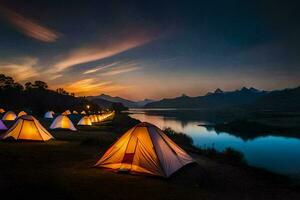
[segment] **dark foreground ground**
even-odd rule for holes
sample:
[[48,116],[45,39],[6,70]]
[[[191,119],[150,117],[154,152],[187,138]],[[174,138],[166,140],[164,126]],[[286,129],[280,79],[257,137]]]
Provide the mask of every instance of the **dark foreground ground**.
[[[170,179],[113,173],[109,171],[92,167],[108,147],[112,143],[119,137],[121,132],[130,124],[125,117],[118,117],[114,123],[108,123],[88,128],[81,128],[78,132],[64,131],[51,131],[57,140],[44,143],[24,142],[0,142],[0,193],[4,199],[120,199],[300,199],[300,188],[295,181],[262,170],[244,166],[237,166],[218,162],[199,155],[193,155],[197,160],[198,164],[193,164],[185,167],[173,175]],[[43,122],[48,128],[50,122]]]

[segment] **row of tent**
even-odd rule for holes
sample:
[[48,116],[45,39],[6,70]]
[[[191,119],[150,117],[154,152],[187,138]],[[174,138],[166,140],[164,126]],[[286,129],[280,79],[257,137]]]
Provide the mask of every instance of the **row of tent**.
[[[51,124],[49,129],[55,129],[59,128],[64,129],[68,129],[73,131],[77,130],[72,122],[67,115],[63,114],[58,116],[57,116]],[[79,121],[77,125],[88,126],[92,125],[93,124],[91,123],[104,121],[113,118],[115,114],[114,110],[113,112],[103,114],[99,115],[95,115],[85,116]],[[2,120],[9,121],[14,121],[14,120],[22,118],[24,120],[21,116],[28,116],[26,115],[28,114],[23,111],[21,111],[18,115],[18,117],[13,111],[9,111],[4,114],[4,115],[0,121],[0,130],[7,130],[7,128],[3,122],[2,121]],[[45,114],[46,119],[47,118],[53,118],[54,112],[50,111]],[[19,123],[19,119],[18,121],[15,123]],[[34,119],[37,121],[35,118]]]
[[[135,126],[122,135],[105,153],[96,164],[95,167],[106,168],[118,172],[125,172],[135,174],[145,174],[157,176],[168,177],[179,169],[187,164],[194,162],[194,159],[190,156],[182,149],[177,145],[157,127],[149,123],[144,122]],[[39,121],[32,116],[28,115],[22,115],[17,121],[7,132],[2,138],[4,139],[12,137],[18,140],[41,140],[46,141],[54,138],[39,122]],[[66,117],[65,115],[61,115],[59,116]]]

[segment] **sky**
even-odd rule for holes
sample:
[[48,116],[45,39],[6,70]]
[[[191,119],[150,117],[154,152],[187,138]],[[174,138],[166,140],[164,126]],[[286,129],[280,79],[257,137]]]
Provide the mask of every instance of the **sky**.
[[191,96],[203,95],[218,88],[225,90],[233,90],[244,86],[267,90],[300,86],[300,38],[300,22],[299,4],[295,1],[256,0],[248,1],[233,0],[189,1],[133,1],[104,1],[30,0],[0,0],[0,72],[13,77],[17,82],[24,83],[28,81],[41,80],[47,82],[50,88],[55,89],[61,87],[77,96],[98,95],[103,93],[115,96],[120,96],[133,100],[170,98],[185,94]]

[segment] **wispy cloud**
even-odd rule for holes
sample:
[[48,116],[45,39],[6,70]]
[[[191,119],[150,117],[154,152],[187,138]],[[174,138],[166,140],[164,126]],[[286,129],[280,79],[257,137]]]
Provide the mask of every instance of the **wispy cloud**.
[[155,38],[149,34],[139,34],[141,35],[135,34],[137,35],[133,35],[115,39],[111,39],[110,41],[106,41],[106,44],[100,43],[95,44],[91,46],[85,47],[80,47],[71,51],[70,53],[55,64],[55,71],[59,72],[64,70],[75,65],[86,63],[103,59],[110,57],[129,50],[136,47],[143,45],[153,40]]
[[116,67],[109,71],[103,73],[100,75],[108,76],[117,75],[130,72],[135,71],[141,69],[141,67],[135,66],[123,66],[119,67]]
[[78,94],[82,95],[89,94],[89,93],[98,91],[105,86],[111,84],[111,82],[109,81],[104,82],[100,82],[95,79],[91,78],[87,79],[85,79],[73,82],[69,84],[64,85],[63,87],[68,91],[74,92],[74,93],[78,95]]
[[27,57],[25,58],[20,58],[13,61],[0,61],[0,72],[13,77],[16,81],[23,81],[28,80],[32,78],[36,77],[39,75],[38,71],[35,67],[38,61],[38,59],[36,58]]
[[113,63],[101,66],[98,66],[92,69],[88,70],[82,73],[85,74],[89,74],[94,73],[98,71],[103,70],[116,65],[120,63],[119,62],[115,62]]
[[56,74],[54,75],[50,75],[49,80],[54,80],[59,78],[63,76],[62,74]]
[[16,12],[7,8],[1,7],[0,8],[0,12],[3,17],[13,25],[22,33],[30,37],[43,42],[54,42],[58,39],[59,35],[57,32],[45,26],[39,24],[28,18],[27,18]]
[[116,84],[110,81],[106,81],[102,82],[98,80],[95,78],[87,78],[89,79],[84,79],[77,81],[65,84],[65,83],[61,85],[55,85],[55,87],[62,87],[65,89],[70,92],[74,92],[76,96],[85,96],[98,94],[103,93],[108,93],[112,94],[115,92],[119,92],[130,87],[131,86],[126,85],[122,85]]

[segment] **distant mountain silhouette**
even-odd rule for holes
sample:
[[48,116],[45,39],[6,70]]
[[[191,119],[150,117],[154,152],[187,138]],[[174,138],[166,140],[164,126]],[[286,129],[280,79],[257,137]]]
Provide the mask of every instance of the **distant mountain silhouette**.
[[[116,96],[117,97],[113,97],[109,95],[103,94],[102,94],[98,96],[91,96],[87,97],[88,99],[93,100],[99,99],[104,100],[111,102],[117,103],[121,103],[125,106],[129,108],[143,107],[145,105],[154,101],[155,100],[146,99],[142,101],[134,101],[128,100],[124,98]],[[100,100],[99,101],[100,103]]]
[[94,98],[96,99],[88,99],[91,101],[97,104],[98,105],[99,105],[104,108],[108,108],[112,106],[113,102],[109,101],[99,98]]
[[257,99],[248,107],[252,110],[281,111],[300,111],[300,85],[299,87],[291,89],[286,89],[277,91],[273,91],[264,96],[261,97]]
[[213,93],[211,92],[204,96],[191,97],[184,95],[175,98],[169,99],[162,99],[162,100],[146,104],[145,107],[148,108],[187,108],[210,109],[217,109],[230,107],[237,106],[248,105],[256,101],[260,97],[264,96],[269,92],[258,90],[254,88],[248,88],[244,87],[239,90],[225,92],[218,88]]

